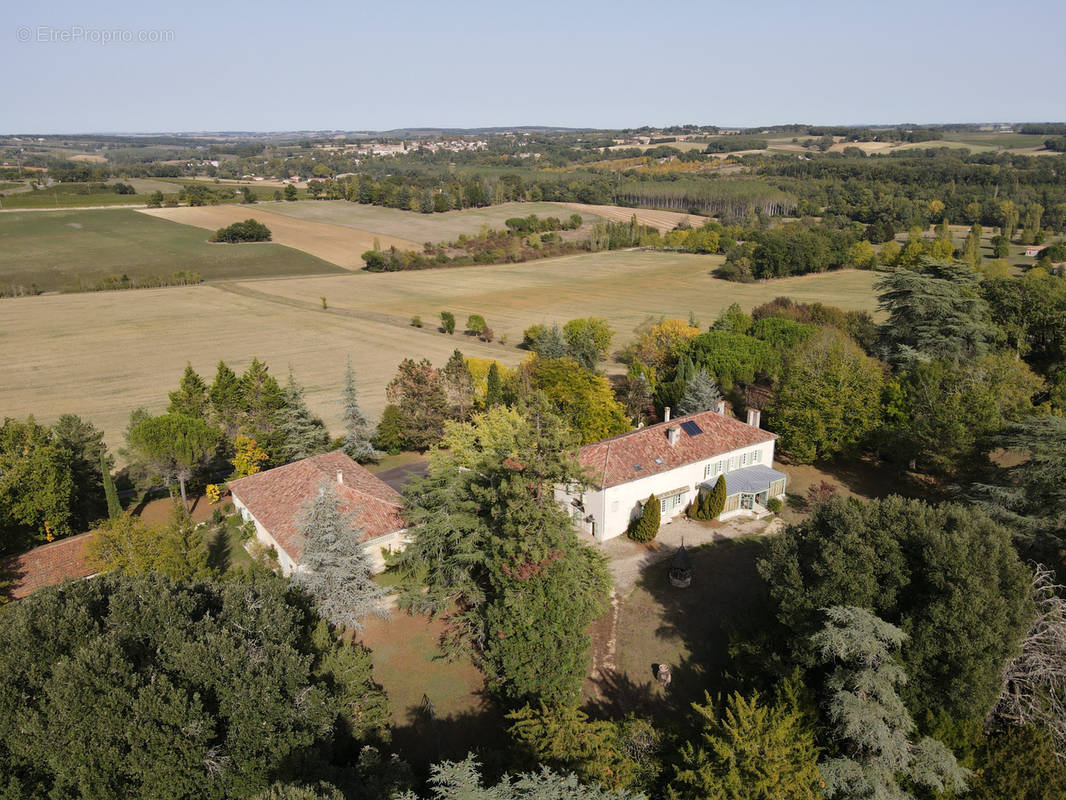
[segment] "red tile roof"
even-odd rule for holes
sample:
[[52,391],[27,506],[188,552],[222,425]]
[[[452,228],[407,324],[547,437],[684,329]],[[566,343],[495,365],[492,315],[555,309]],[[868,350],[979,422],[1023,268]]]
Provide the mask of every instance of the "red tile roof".
[[95,573],[85,559],[85,547],[92,533],[85,533],[65,538],[43,545],[6,561],[3,567],[13,582],[8,595],[13,599],[22,599],[41,587],[57,584],[67,579],[85,578]]
[[[300,561],[304,539],[300,531],[300,518],[319,486],[327,482],[337,494],[340,511],[353,515],[357,530],[361,529],[360,541],[364,541],[407,527],[402,515],[402,501],[399,493],[374,476],[340,450],[309,458],[230,482],[229,489],[296,563]],[[338,483],[338,472],[343,482]]]
[[[713,411],[704,411],[653,425],[582,447],[577,456],[596,488],[605,488],[667,471],[741,448],[771,441],[777,438],[776,434],[746,424],[729,415],[719,414]],[[667,430],[677,425],[681,436],[674,446],[669,445]],[[692,436],[681,425],[685,422],[695,422],[704,433]],[[655,458],[661,458],[662,464],[656,463]]]

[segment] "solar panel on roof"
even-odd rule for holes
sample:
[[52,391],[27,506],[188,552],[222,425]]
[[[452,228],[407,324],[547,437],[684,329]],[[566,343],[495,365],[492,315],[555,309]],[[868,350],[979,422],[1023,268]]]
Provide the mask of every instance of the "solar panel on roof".
[[681,428],[690,436],[694,436],[704,433],[697,423],[692,421],[681,422]]

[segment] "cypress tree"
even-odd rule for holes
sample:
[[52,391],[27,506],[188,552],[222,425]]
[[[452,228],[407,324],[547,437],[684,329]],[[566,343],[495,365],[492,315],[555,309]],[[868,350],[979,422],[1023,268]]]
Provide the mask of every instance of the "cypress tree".
[[109,519],[115,519],[121,515],[122,509],[114,482],[108,469],[105,456],[101,456],[101,471],[103,478],[103,482]]
[[661,520],[661,513],[659,500],[653,493],[644,504],[641,516],[628,534],[631,539],[640,542],[649,542],[655,539],[659,529]]
[[727,493],[726,483],[724,475],[720,475],[712,491],[708,493],[706,502],[707,514],[706,519],[716,519],[724,510],[726,501]]
[[486,381],[486,389],[484,403],[486,410],[494,407],[502,403],[502,386],[497,362],[493,361],[489,368]]

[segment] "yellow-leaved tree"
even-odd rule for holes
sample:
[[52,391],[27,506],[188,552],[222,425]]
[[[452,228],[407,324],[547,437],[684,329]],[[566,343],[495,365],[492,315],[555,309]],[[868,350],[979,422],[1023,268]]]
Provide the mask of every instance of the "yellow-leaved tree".
[[261,469],[261,466],[269,457],[266,451],[259,446],[256,440],[242,434],[235,439],[235,451],[232,461],[234,468],[234,478],[237,479],[258,473]]

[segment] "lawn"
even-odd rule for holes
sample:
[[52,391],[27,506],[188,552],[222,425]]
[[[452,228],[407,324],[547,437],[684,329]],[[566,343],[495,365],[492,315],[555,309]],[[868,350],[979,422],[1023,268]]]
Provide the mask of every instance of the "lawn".
[[[617,628],[616,671],[611,677],[586,685],[591,704],[619,714],[634,712],[672,721],[688,713],[692,701],[703,701],[705,690],[713,695],[730,684],[724,671],[728,664],[730,637],[767,613],[764,585],[756,570],[756,561],[764,551],[766,539],[746,538],[729,540],[689,550],[693,574],[692,585],[686,589],[675,588],[668,580],[669,560],[652,565],[645,572],[640,584],[622,601]],[[655,681],[655,665],[669,664],[673,680],[667,693]]]
[[106,276],[126,274],[132,279],[166,276],[180,270],[196,270],[206,279],[340,272],[340,268],[302,252],[277,244],[234,245],[210,244],[203,230],[156,219],[130,209],[0,213],[0,289],[36,285],[41,291],[87,289]]
[[[508,218],[535,214],[541,217],[554,216],[565,219],[576,212],[561,205],[546,203],[510,203],[482,208],[427,214],[337,200],[262,203],[264,210],[304,220],[334,224],[413,241],[420,245],[425,242],[453,241],[462,234],[477,235],[483,226],[501,229]],[[586,221],[590,221],[596,216],[592,210],[581,212]]]
[[487,698],[484,689],[484,677],[467,656],[454,661],[442,659],[438,645],[441,635],[447,629],[444,622],[395,610],[389,620],[368,619],[359,641],[372,651],[375,679],[386,689],[392,710],[394,726],[393,743],[417,769],[442,759],[460,759],[480,746],[494,744],[502,732],[503,721],[498,711]]

